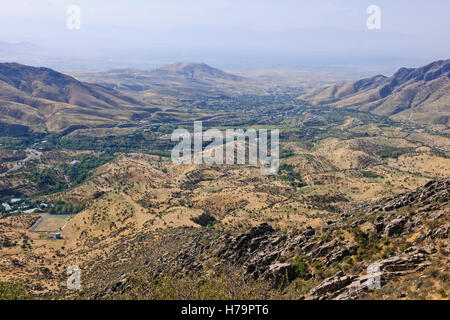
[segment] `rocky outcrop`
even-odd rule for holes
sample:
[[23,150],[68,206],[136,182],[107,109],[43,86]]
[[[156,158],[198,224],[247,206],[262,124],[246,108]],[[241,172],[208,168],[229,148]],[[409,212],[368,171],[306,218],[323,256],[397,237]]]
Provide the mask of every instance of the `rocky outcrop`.
[[392,257],[387,259],[372,263],[367,269],[370,273],[363,276],[346,275],[341,271],[332,277],[325,280],[309,292],[309,297],[315,299],[353,300],[358,298],[370,291],[374,289],[379,288],[389,280],[414,272],[422,267],[422,263],[427,259],[428,255],[434,252],[433,249],[411,248],[406,250],[402,255]]
[[358,249],[358,245],[352,245],[348,243],[343,245],[345,246],[341,246],[332,251],[326,258],[326,265],[329,266],[333,264],[341,261],[346,257],[355,254],[357,249]]
[[430,230],[425,236],[425,238],[438,239],[445,239],[449,237],[449,224],[444,224],[446,225],[443,225],[434,230]]
[[307,256],[309,256],[313,258],[317,258],[326,256],[326,255],[339,245],[339,242],[335,241],[331,241],[320,246],[313,251]]
[[388,224],[387,224],[385,228],[384,233],[387,237],[392,237],[400,235],[403,232],[405,224],[408,220],[408,218],[404,216],[402,216],[393,220]]
[[277,286],[279,286],[290,282],[297,278],[297,273],[292,265],[288,263],[274,263],[268,267],[268,269],[265,274],[265,278],[272,279]]
[[[431,180],[428,183],[414,191],[397,195],[389,198],[379,200],[365,205],[368,215],[379,212],[389,212],[406,206],[410,206],[421,203],[422,209],[420,210],[429,211],[440,208],[440,204],[445,203],[450,197],[450,177],[446,177],[448,178]],[[432,203],[436,203],[433,206]]]
[[309,226],[301,234],[293,233],[289,233],[283,237],[270,226],[266,222],[240,235],[234,236],[227,235],[220,239],[217,243],[219,245],[218,256],[225,262],[243,266],[248,274],[255,279],[261,276],[274,279],[278,285],[281,279],[290,281],[294,278],[295,274],[294,270],[289,263],[281,263],[287,252],[297,249],[304,252],[309,251],[313,244],[308,242],[315,236],[315,230]]
[[352,281],[355,277],[345,275],[342,271],[341,271],[334,275],[335,276],[329,278],[324,281],[319,285],[311,290],[309,293],[310,296],[322,296],[330,292],[335,292],[347,286],[352,283]]

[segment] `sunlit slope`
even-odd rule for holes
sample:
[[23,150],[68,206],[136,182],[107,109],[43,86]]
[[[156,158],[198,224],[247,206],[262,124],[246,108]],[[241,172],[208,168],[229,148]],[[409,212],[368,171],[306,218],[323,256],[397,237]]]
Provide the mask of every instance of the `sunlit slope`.
[[0,122],[5,126],[13,124],[23,125],[35,130],[62,131],[73,126],[92,126],[109,125],[130,119],[143,103],[131,97],[114,90],[97,85],[81,82],[74,78],[47,68],[38,68],[12,63],[0,64]]
[[320,88],[301,96],[300,99],[308,101],[315,105],[322,104],[327,104],[339,107],[353,108],[391,117],[398,120],[407,120],[431,124],[450,125],[450,60],[436,61],[421,68],[400,68],[391,78],[380,75],[354,82],[338,84]]

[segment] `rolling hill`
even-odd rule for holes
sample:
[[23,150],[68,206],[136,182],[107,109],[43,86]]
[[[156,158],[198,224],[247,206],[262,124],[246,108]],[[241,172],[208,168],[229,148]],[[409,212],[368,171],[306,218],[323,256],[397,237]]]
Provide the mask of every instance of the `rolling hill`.
[[403,120],[414,121],[419,123],[438,124],[450,126],[450,60],[440,60],[419,68],[401,68],[391,77],[380,75],[353,82],[341,83],[324,87],[310,91],[299,98],[315,105],[324,104],[340,107],[353,108],[391,117],[397,120]]
[[152,74],[153,73],[158,75],[162,78],[174,78],[178,79],[181,78],[188,79],[192,81],[216,82],[219,81],[241,81],[243,78],[223,71],[212,67],[206,64],[202,63],[177,63],[175,64],[167,65],[157,69],[153,70]]
[[47,68],[40,68],[27,66],[15,63],[2,63],[0,67],[0,121],[2,129],[11,126],[24,126],[36,130],[62,131],[75,126],[93,126],[113,124],[128,119],[132,116],[134,108],[143,106],[143,102],[114,90],[99,85],[81,82],[72,77]]
[[175,63],[151,70],[127,69],[116,69],[100,71],[79,71],[72,72],[76,77],[91,82],[96,83],[109,88],[128,91],[149,91],[159,93],[166,93],[167,90],[172,91],[191,89],[193,90],[200,89],[214,90],[220,88],[232,87],[242,82],[245,78],[231,74],[215,68],[203,63]]

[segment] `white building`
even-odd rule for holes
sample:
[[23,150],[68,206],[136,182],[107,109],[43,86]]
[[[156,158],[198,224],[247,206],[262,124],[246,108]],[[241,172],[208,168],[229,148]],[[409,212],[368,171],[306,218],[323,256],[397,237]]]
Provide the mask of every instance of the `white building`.
[[36,208],[32,208],[34,209],[31,209],[23,211],[23,214],[29,214],[33,213],[39,209]]
[[12,204],[16,204],[22,202],[22,199],[18,198],[14,198],[10,200],[11,205]]
[[70,162],[70,165],[74,166],[75,165],[79,163],[79,161],[77,160],[72,160],[74,161]]

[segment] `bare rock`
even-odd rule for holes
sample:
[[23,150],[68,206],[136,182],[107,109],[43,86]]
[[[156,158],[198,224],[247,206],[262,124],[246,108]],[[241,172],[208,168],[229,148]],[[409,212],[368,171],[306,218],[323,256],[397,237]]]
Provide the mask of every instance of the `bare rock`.
[[269,279],[273,279],[275,281],[275,285],[278,287],[282,285],[284,285],[292,281],[296,278],[297,278],[297,274],[292,266],[288,263],[276,263],[271,265],[270,265],[266,273],[265,277]]
[[354,277],[348,276],[346,275],[341,271],[335,275],[325,280],[319,285],[311,290],[309,293],[310,296],[321,296],[331,292],[331,293],[339,290],[345,287],[351,283]]
[[393,220],[388,224],[386,226],[384,232],[387,237],[392,237],[397,236],[402,234],[405,225],[408,220],[408,218],[404,216],[402,216]]
[[325,256],[335,248],[338,246],[338,242],[336,241],[333,241],[326,243],[312,251],[309,255],[313,257],[314,258],[322,257]]

